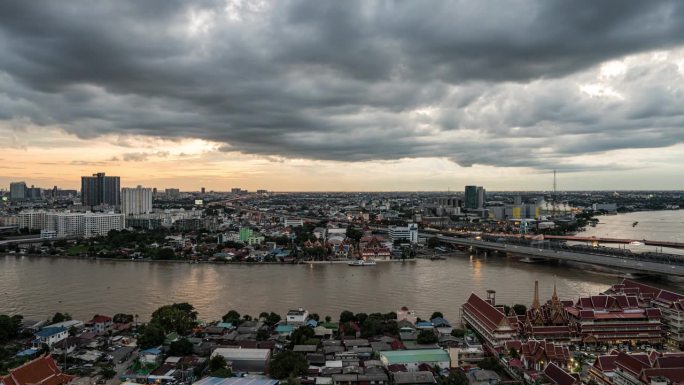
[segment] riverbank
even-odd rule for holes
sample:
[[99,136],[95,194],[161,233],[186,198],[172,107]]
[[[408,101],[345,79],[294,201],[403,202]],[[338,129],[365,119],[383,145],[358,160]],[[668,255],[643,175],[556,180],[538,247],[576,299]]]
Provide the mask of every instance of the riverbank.
[[[297,265],[320,264],[347,264],[353,260],[310,261],[280,262],[273,262],[269,261],[261,262],[231,261],[188,260],[159,260],[147,258],[130,258],[132,259],[116,258],[88,257],[80,256],[54,255],[19,253],[0,253],[0,256],[7,257],[24,257],[54,259],[85,260],[98,261],[131,262],[160,263],[195,264],[235,265]],[[408,262],[415,261],[415,258],[407,259],[375,260],[379,263],[396,262]]]

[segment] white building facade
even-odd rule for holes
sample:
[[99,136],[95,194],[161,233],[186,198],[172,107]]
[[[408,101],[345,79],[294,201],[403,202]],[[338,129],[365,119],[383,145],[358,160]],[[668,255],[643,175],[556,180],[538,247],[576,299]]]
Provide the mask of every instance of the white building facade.
[[152,211],[153,192],[151,188],[144,188],[140,185],[135,188],[122,188],[121,192],[122,206],[122,213],[125,215],[135,215],[151,213]]

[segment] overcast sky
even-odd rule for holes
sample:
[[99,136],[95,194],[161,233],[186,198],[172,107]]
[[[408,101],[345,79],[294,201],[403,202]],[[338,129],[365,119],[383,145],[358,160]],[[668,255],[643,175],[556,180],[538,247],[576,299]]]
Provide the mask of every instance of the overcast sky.
[[678,1],[373,1],[45,1],[7,0],[0,2],[0,184],[20,179],[41,186],[78,187],[78,176],[100,171],[122,176],[122,184],[224,190],[235,187],[283,190],[461,190],[464,184],[481,184],[491,190],[542,190],[552,188],[552,169],[559,170],[559,189],[684,189],[684,2]]

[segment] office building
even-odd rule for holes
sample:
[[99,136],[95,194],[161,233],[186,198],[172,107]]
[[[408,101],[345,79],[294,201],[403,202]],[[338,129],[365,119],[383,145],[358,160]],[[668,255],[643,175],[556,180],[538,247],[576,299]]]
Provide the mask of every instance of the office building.
[[391,242],[402,241],[408,241],[412,244],[416,244],[418,241],[418,225],[414,223],[410,223],[406,226],[389,226],[388,231]]
[[116,176],[105,176],[105,173],[98,173],[91,176],[83,176],[82,181],[81,190],[82,202],[84,206],[97,206],[101,205],[118,206],[120,205],[120,177]]
[[121,212],[125,215],[133,215],[146,214],[152,212],[152,201],[153,193],[151,188],[144,188],[140,185],[135,188],[123,188],[121,191],[121,205],[122,209]]
[[26,190],[26,199],[31,200],[39,200],[43,198],[43,190],[40,188],[36,187],[32,185],[31,187]]
[[11,183],[10,184],[10,200],[16,201],[19,200],[23,200],[27,198],[27,186],[25,182],[13,182]]
[[481,209],[484,208],[485,204],[485,194],[486,192],[484,188],[485,187],[479,186],[477,188],[477,209]]
[[165,189],[165,194],[167,197],[168,198],[172,199],[176,199],[180,197],[180,190],[176,188],[169,188]]

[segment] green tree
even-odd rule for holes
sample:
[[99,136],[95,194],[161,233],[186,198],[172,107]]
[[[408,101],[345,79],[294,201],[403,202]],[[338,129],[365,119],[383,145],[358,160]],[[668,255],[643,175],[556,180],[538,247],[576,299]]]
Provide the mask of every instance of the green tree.
[[191,355],[193,352],[193,345],[187,338],[182,338],[175,341],[171,342],[168,353],[172,356],[182,356]]
[[256,337],[257,341],[264,341],[268,340],[271,334],[268,330],[263,329],[259,329],[256,334]]
[[311,339],[315,337],[315,333],[312,328],[306,327],[300,327],[293,331],[290,337],[291,341],[293,345],[298,345],[305,344],[307,340]]
[[463,329],[453,329],[451,333],[451,335],[457,338],[460,338],[464,337],[465,334],[465,330]]
[[173,303],[175,304],[162,306],[153,312],[150,323],[157,325],[162,328],[165,333],[175,332],[181,335],[187,335],[196,324],[197,314],[193,306],[188,303]]
[[72,318],[70,314],[68,313],[63,313],[57,312],[52,318],[52,322],[50,323],[59,323],[71,320]]
[[434,331],[430,330],[421,330],[418,334],[417,339],[417,343],[422,344],[433,344],[438,342],[438,338]]
[[320,317],[319,314],[315,313],[311,313],[313,314],[310,314],[309,318],[314,320],[318,322],[320,321]]
[[234,310],[230,310],[222,317],[222,321],[231,323],[235,326],[239,325],[240,323],[241,317],[240,313]]
[[116,371],[112,366],[108,365],[107,366],[103,366],[99,371],[99,375],[103,377],[104,379],[109,380],[115,377],[116,375]]
[[287,350],[280,353],[276,354],[270,362],[269,367],[269,374],[276,379],[284,379],[293,376],[299,376],[308,372],[308,364],[305,358],[301,355],[289,350]]
[[282,318],[281,317],[279,314],[272,312],[268,315],[267,321],[266,321],[268,325],[273,326],[280,322]]
[[382,326],[381,321],[374,317],[368,317],[361,325],[360,330],[361,328],[361,336],[365,338],[373,337],[382,333]]
[[166,247],[157,250],[156,254],[153,254],[153,259],[158,260],[172,260],[176,259],[177,256],[174,250],[170,248]]
[[523,315],[525,314],[527,309],[525,305],[521,304],[515,304],[512,308],[514,312],[518,315]]
[[134,317],[132,314],[128,314],[118,313],[113,316],[113,322],[116,323],[123,323],[121,324],[131,323],[134,321]]
[[363,235],[362,231],[355,228],[350,224],[347,228],[346,231],[346,236],[351,239],[356,243],[358,243]]
[[6,315],[0,315],[0,344],[3,344],[18,337],[22,322],[23,318],[21,315],[16,315],[12,316]]
[[430,320],[437,318],[444,318],[444,316],[442,312],[436,311],[437,312],[433,312],[430,318]]
[[359,324],[361,324],[368,318],[368,314],[364,313],[358,313],[354,316],[354,320]]
[[160,327],[155,324],[150,324],[141,326],[140,334],[137,342],[141,349],[145,349],[162,345],[164,343],[165,337],[164,330]]
[[439,376],[437,380],[438,385],[468,385],[469,383],[466,375],[461,368],[456,368],[458,369],[451,370],[448,376]]
[[341,312],[339,320],[340,323],[347,323],[355,320],[354,314],[351,311],[345,310]]
[[211,373],[217,372],[221,369],[223,369],[227,368],[227,363],[224,357],[218,354],[212,357],[209,361],[208,368]]

